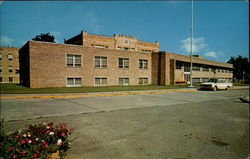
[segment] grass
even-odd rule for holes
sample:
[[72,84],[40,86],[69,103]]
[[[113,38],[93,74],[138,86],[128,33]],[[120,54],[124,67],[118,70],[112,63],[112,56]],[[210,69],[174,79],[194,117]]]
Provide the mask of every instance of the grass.
[[99,92],[104,92],[121,91],[125,91],[144,90],[148,90],[167,89],[171,89],[186,88],[189,86],[187,85],[173,85],[163,86],[155,85],[135,86],[115,86],[95,87],[62,87],[42,88],[28,88],[20,85],[18,84],[10,83],[2,84],[4,83],[0,84],[0,94],[36,94],[55,93],[80,93]]

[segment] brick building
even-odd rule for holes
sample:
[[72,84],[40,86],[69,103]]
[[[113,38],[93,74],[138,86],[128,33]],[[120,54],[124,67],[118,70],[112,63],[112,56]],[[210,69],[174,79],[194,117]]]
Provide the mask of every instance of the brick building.
[[18,52],[19,48],[11,47],[4,47],[0,46],[0,83],[19,83],[19,73],[17,73],[17,70],[19,70],[19,56]]
[[[190,82],[190,56],[179,54],[164,51],[160,51],[160,52],[152,54],[152,84],[165,85],[171,85],[181,83],[185,83]],[[233,67],[232,64],[224,63],[210,60],[204,59],[199,55],[193,55],[192,60],[193,64],[192,69],[192,79],[194,83],[206,82],[210,78],[222,78],[232,80],[233,76],[232,71]]]
[[[175,84],[184,81],[188,81],[187,70],[186,65],[187,67],[189,59],[188,56],[165,52],[159,52],[159,42],[147,42],[138,40],[137,37],[117,34],[112,37],[87,33],[86,31],[83,31],[79,34],[72,38],[65,40],[65,44],[35,41],[29,41],[19,50],[20,58],[20,71],[21,69],[20,80],[21,84],[31,88],[52,87],[91,86],[127,85],[140,85],[157,84],[164,85]],[[194,63],[198,65],[203,71],[195,73],[193,76],[201,80],[205,80],[205,78],[215,77],[232,78],[232,72],[230,72],[232,65],[198,58],[194,58]],[[227,70],[227,73],[216,72],[216,73],[211,72],[212,69],[223,70]],[[205,71],[205,68],[210,71]]]

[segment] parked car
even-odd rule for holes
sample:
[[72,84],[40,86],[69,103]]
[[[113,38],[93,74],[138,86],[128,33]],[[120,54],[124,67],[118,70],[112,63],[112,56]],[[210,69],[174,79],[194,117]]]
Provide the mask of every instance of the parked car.
[[229,81],[225,79],[216,78],[212,78],[208,80],[209,81],[201,84],[201,89],[211,89],[215,91],[221,89],[227,90],[229,88],[233,86],[232,82],[229,82]]

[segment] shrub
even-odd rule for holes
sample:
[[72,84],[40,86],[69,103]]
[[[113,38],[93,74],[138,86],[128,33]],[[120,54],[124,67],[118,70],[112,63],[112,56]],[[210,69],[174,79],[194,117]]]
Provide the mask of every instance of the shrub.
[[42,123],[35,125],[31,125],[26,129],[15,131],[10,133],[6,133],[3,128],[3,120],[1,120],[1,125],[0,136],[2,143],[1,142],[0,156],[4,158],[23,158],[27,159],[36,158],[42,158],[44,159],[49,158],[50,154],[58,151],[61,153],[65,153],[69,148],[70,141],[70,136],[73,130],[74,129],[70,128],[65,124],[59,124],[55,126],[53,122],[47,123]]

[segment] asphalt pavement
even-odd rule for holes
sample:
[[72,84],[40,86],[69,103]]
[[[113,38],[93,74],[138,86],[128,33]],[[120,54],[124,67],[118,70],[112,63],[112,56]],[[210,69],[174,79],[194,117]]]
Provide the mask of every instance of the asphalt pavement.
[[240,102],[239,97],[247,96],[249,92],[246,88],[245,90],[214,91],[201,91],[179,92],[127,95],[63,98],[42,98],[20,99],[1,99],[1,114],[7,122],[6,125],[7,130],[12,130],[22,128],[31,123],[46,122],[53,121],[57,123],[64,122],[75,128],[73,135],[75,140],[71,145],[72,148],[65,159],[129,159],[146,159],[144,158],[166,159],[246,159],[248,155],[249,127],[249,104]]

